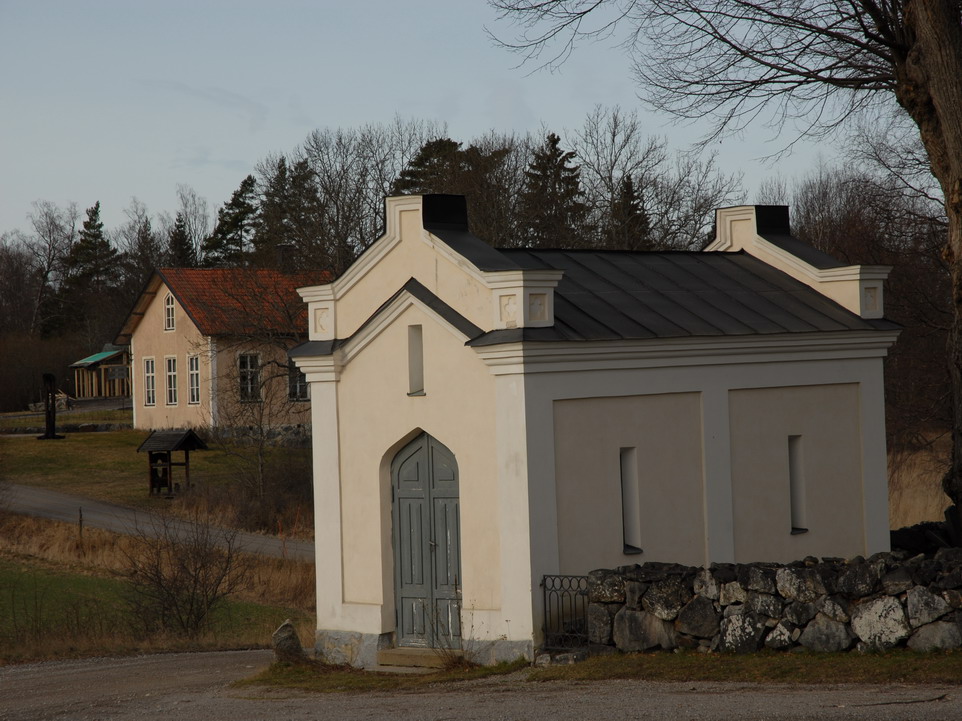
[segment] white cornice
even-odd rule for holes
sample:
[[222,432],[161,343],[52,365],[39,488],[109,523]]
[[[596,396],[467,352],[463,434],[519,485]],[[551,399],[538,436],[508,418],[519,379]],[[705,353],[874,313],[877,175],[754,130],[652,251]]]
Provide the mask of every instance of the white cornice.
[[898,335],[898,331],[853,331],[849,332],[706,338],[686,338],[615,342],[551,343],[522,342],[475,348],[479,356],[489,367],[493,374],[533,373],[687,366],[697,366],[794,361],[810,361],[884,357]]
[[405,290],[385,307],[341,347],[338,352],[344,365],[348,363],[387,328],[391,326],[398,317],[411,306],[416,307],[435,319],[438,323],[462,343],[466,340],[464,333],[450,323],[433,309]]
[[303,372],[309,382],[333,382],[338,380],[343,364],[337,352],[332,355],[307,357],[303,356],[292,359],[297,367]]

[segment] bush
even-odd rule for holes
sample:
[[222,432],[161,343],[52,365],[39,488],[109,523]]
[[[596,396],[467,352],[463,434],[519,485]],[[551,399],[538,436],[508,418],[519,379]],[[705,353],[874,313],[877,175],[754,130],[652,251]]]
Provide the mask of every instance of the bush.
[[146,634],[161,632],[193,637],[208,629],[211,614],[230,594],[243,588],[249,581],[250,565],[246,558],[240,555],[235,531],[214,528],[207,519],[197,516],[190,522],[179,521],[167,516],[162,516],[138,528],[132,549],[126,552],[126,567],[123,575],[130,581],[125,601]]

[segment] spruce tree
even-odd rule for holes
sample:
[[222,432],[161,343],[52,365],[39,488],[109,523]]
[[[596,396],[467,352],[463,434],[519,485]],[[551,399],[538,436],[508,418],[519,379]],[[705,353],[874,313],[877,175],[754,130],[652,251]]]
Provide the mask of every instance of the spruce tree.
[[253,175],[248,175],[232,195],[230,200],[219,209],[217,221],[213,233],[202,243],[203,264],[208,267],[239,267],[245,265],[251,249],[251,241],[255,226],[257,210],[256,181]]
[[535,248],[577,248],[590,246],[590,229],[588,223],[588,207],[583,201],[583,193],[580,186],[580,171],[578,166],[571,164],[576,154],[561,149],[559,136],[549,132],[543,145],[535,151],[525,175],[525,186],[521,197],[519,222],[522,229],[524,245]]
[[196,252],[188,231],[186,220],[182,212],[178,212],[173,226],[169,232],[167,240],[167,262],[174,267],[190,268],[196,266]]
[[618,195],[613,199],[607,221],[603,241],[606,248],[622,250],[652,250],[652,246],[650,218],[645,208],[643,199],[636,189],[631,177],[627,174],[620,182]]

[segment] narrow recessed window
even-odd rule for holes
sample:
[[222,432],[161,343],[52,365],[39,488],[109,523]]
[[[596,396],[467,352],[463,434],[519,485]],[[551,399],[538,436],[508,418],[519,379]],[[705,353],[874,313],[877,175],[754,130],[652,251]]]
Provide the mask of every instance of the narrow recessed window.
[[174,299],[172,295],[168,293],[165,298],[164,303],[164,330],[175,330]]
[[260,372],[259,359],[257,354],[242,354],[238,356],[239,370],[239,399],[243,402],[256,402],[261,400],[260,385]]
[[145,406],[154,406],[156,403],[156,375],[155,360],[152,358],[144,358],[144,383],[145,395],[144,400]]
[[198,355],[188,356],[188,404],[200,404],[200,367]]
[[306,401],[309,399],[308,388],[308,384],[304,373],[292,364],[289,368],[288,377],[288,397],[289,401]]
[[178,400],[177,377],[177,360],[173,357],[165,357],[166,383],[166,405],[177,405]]
[[408,330],[409,395],[424,395],[423,342],[422,325],[409,325]]
[[640,491],[635,448],[620,448],[620,467],[623,530],[623,553],[630,555],[642,553],[641,542]]
[[791,531],[793,535],[807,532],[806,505],[806,493],[802,454],[802,437],[798,435],[788,436],[789,481],[790,491],[791,521]]

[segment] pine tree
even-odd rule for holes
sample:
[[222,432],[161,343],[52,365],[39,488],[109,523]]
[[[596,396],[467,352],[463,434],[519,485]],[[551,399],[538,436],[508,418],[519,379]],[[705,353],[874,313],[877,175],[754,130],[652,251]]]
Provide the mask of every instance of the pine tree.
[[279,245],[288,243],[291,239],[291,206],[290,187],[291,181],[286,159],[282,156],[276,163],[272,174],[265,178],[260,202],[256,229],[253,238],[255,257],[254,264],[258,266],[272,265],[271,260],[276,253],[275,249]]
[[196,252],[188,231],[185,217],[182,213],[178,212],[173,226],[169,232],[167,240],[167,262],[174,267],[190,268],[196,266]]
[[119,322],[117,315],[123,313],[121,258],[106,236],[100,217],[100,202],[86,210],[86,216],[77,240],[71,247],[65,261],[64,279],[48,306],[43,331],[45,335],[54,335],[69,329],[82,332],[86,349],[94,349],[103,344]]
[[464,153],[461,149],[461,144],[449,138],[437,138],[424,144],[392,184],[391,194],[456,193],[465,169]]
[[160,239],[153,230],[149,218],[145,216],[140,219],[135,228],[133,237],[125,253],[126,286],[135,293],[139,291],[148,278],[151,272],[163,262],[165,251]]
[[232,195],[230,200],[219,209],[217,221],[213,233],[202,243],[203,264],[208,267],[238,267],[246,264],[251,248],[251,241],[255,227],[257,214],[256,181],[253,175],[248,175]]
[[392,185],[392,193],[446,193],[466,196],[471,210],[469,220],[471,231],[492,245],[499,246],[511,245],[514,240],[514,195],[506,192],[505,180],[507,160],[516,149],[511,138],[499,138],[490,136],[464,149],[460,143],[447,138],[440,138],[426,142]]
[[576,154],[561,149],[559,136],[549,132],[543,145],[535,151],[525,175],[525,187],[521,197],[519,222],[522,228],[524,245],[536,248],[576,248],[590,246],[590,230],[588,226],[588,206],[583,202],[579,166],[570,165]]
[[652,246],[650,218],[645,208],[643,198],[637,191],[631,177],[627,174],[620,182],[618,196],[612,201],[603,239],[605,247],[609,249],[628,250],[651,250]]
[[110,287],[117,274],[118,253],[111,245],[105,234],[103,224],[100,219],[100,201],[86,211],[87,216],[83,223],[78,239],[71,248],[66,260],[66,284],[70,289],[101,292]]
[[[307,160],[302,159],[290,165],[283,157],[276,162],[272,172],[264,179],[256,229],[253,239],[254,255],[250,262],[259,267],[277,267],[282,261],[278,246],[290,247],[287,263],[302,269],[308,268],[344,270],[354,258],[353,252],[343,253],[324,220],[324,210],[320,197],[316,175]],[[339,208],[331,206],[330,212],[336,214]],[[336,259],[345,255],[344,259],[339,266]]]

